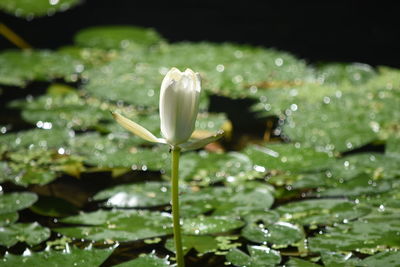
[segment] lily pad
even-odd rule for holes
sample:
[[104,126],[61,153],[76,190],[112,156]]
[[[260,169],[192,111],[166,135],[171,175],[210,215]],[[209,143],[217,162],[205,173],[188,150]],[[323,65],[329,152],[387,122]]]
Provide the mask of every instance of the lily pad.
[[275,170],[295,172],[304,172],[327,168],[325,167],[333,161],[332,157],[327,153],[323,152],[319,152],[312,148],[305,147],[298,143],[294,144],[266,144],[262,146],[254,145],[246,148],[244,152],[253,162],[255,164],[263,167],[269,170]]
[[18,212],[10,212],[8,213],[4,213],[0,214],[0,227],[2,226],[6,226],[12,224],[17,221],[19,217]]
[[79,215],[65,218],[60,221],[62,222],[72,224],[87,225],[85,226],[75,226],[56,228],[53,230],[70,237],[79,238],[98,241],[102,240],[125,241],[132,241],[166,235],[172,233],[172,220],[169,214],[157,212],[153,212],[142,210],[108,210],[110,211],[100,210],[99,211],[87,213],[82,213]]
[[362,262],[363,265],[368,267],[379,266],[395,266],[399,265],[399,261],[400,253],[399,251],[385,251],[377,254],[364,259]]
[[24,192],[20,193],[11,193],[0,195],[0,214],[6,214],[27,208],[37,201],[38,198],[36,194],[28,192]]
[[[199,254],[200,255],[212,252],[216,252],[218,249],[218,242],[215,237],[209,236],[208,235],[202,236],[197,236],[183,235],[182,238],[183,253],[186,254],[192,249],[195,249]],[[165,247],[169,250],[175,253],[175,249],[174,240],[169,238],[165,244]]]
[[292,267],[320,267],[321,265],[316,264],[312,262],[304,260],[299,258],[291,257],[287,263],[286,262],[285,266]]
[[383,215],[378,218],[367,220],[358,220],[344,224],[340,224],[334,227],[327,229],[326,233],[323,233],[308,239],[309,245],[311,251],[351,251],[355,250],[371,254],[375,252],[378,249],[383,247],[388,248],[400,248],[399,236],[400,226],[398,219]]
[[192,182],[196,184],[205,185],[223,181],[229,183],[234,183],[249,179],[253,179],[258,176],[262,176],[264,170],[256,171],[258,170],[253,169],[253,165],[250,159],[245,155],[237,152],[221,153],[213,153],[202,151],[199,153],[189,153],[182,155],[180,165],[180,178],[188,182]]
[[372,210],[368,207],[361,204],[359,205],[347,200],[341,199],[332,199],[315,199],[293,202],[280,206],[276,210],[280,215],[283,220],[304,225],[330,225],[336,222],[349,221],[367,214]]
[[281,259],[280,253],[267,247],[261,246],[248,246],[249,255],[236,248],[231,250],[226,256],[227,260],[236,266],[247,267],[255,267],[274,266],[280,263]]
[[85,267],[90,266],[99,266],[110,256],[114,249],[79,249],[75,247],[71,247],[67,246],[66,250],[60,251],[53,250],[34,253],[29,251],[23,255],[15,255],[8,253],[0,261],[3,267],[25,266],[27,267],[32,266],[46,266],[50,267],[69,266]]
[[253,242],[259,243],[263,243],[268,242],[274,247],[283,247],[294,244],[304,238],[304,234],[302,230],[298,226],[285,222],[276,222],[272,224],[267,224],[261,223],[257,221],[246,225],[246,227],[242,229],[241,235],[247,239]]
[[131,267],[133,266],[138,267],[168,267],[172,266],[168,260],[168,258],[160,258],[153,254],[144,254],[146,255],[141,255],[137,258],[133,260],[116,265],[114,266],[119,267]]
[[[23,87],[29,82],[35,80],[42,81],[46,81],[58,78],[62,78],[68,81],[77,81],[77,76],[84,68],[82,63],[65,54],[44,50],[40,51],[34,50],[28,50],[20,51],[8,50],[0,54],[0,84]],[[11,3],[14,1],[6,1]],[[30,1],[24,1],[28,3]]]
[[50,236],[50,231],[48,228],[40,226],[37,222],[34,223],[18,223],[6,226],[0,228],[0,244],[7,247],[10,247],[14,245],[18,242],[25,242],[31,246],[38,244],[45,240],[47,240]]
[[230,187],[212,187],[197,191],[192,192],[188,191],[183,193],[181,199],[183,210],[190,215],[190,206],[195,204],[195,207],[202,205],[207,209],[204,210],[213,210],[213,215],[225,216],[230,215],[244,215],[254,210],[262,210],[260,211],[268,210],[272,205],[274,200],[271,188],[263,183],[247,183],[246,186]]
[[103,200],[107,199],[106,206],[111,207],[125,208],[142,207],[150,207],[155,206],[166,205],[170,203],[170,187],[168,183],[162,182],[145,182],[147,183],[126,184],[120,185],[110,188],[104,190],[97,193],[93,198],[95,200]]
[[132,26],[102,26],[87,28],[80,31],[75,35],[74,40],[77,45],[84,47],[91,47],[107,49],[122,49],[131,48],[137,45],[144,46],[148,46],[156,44],[160,42],[162,38],[157,32],[151,29],[147,28],[143,28]]
[[373,78],[376,74],[375,70],[370,66],[366,64],[356,63],[349,64],[339,63],[332,63],[328,64],[325,64],[317,69],[317,74],[316,72],[317,77],[325,83],[329,83],[340,84],[346,82],[353,84],[362,84],[366,82],[370,79]]
[[234,218],[230,217],[212,217],[200,216],[196,218],[186,218],[182,226],[182,230],[184,234],[191,235],[206,235],[211,234],[228,232],[235,229],[242,227],[244,224],[244,222]]
[[23,17],[27,19],[31,19],[35,17],[47,16],[52,15],[56,12],[65,11],[75,6],[81,2],[81,0],[56,0],[52,1],[44,0],[40,0],[32,2],[33,1],[19,0],[5,0],[0,2],[0,9],[6,12],[14,15],[18,17]]

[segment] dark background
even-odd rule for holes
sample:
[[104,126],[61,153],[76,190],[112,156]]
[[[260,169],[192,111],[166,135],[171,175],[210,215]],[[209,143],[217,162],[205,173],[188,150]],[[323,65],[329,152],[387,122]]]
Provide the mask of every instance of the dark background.
[[[96,25],[119,24],[129,24],[154,28],[170,41],[203,41],[243,43],[275,48],[291,52],[297,56],[305,59],[309,62],[328,61],[361,62],[373,65],[386,65],[400,68],[400,29],[399,25],[400,11],[397,5],[383,2],[339,1],[332,2],[320,1],[275,1],[255,6],[246,1],[246,5],[252,8],[241,7],[233,1],[220,8],[190,8],[164,7],[155,2],[151,8],[137,7],[137,1],[121,0],[87,0],[82,4],[62,13],[57,13],[51,17],[38,18],[28,21],[1,13],[1,21],[16,32],[35,48],[54,48],[72,43],[74,33],[83,28]],[[14,48],[4,37],[0,37],[0,48]]]

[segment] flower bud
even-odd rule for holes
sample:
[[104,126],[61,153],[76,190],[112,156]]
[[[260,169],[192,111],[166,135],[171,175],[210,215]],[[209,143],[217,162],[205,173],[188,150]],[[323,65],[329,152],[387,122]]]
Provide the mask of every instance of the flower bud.
[[195,128],[195,122],[197,117],[201,87],[201,79],[199,74],[187,68],[184,73],[175,68],[172,68],[166,75],[161,86],[159,110],[160,108],[161,131],[163,136],[170,145],[177,145],[185,142],[189,139]]

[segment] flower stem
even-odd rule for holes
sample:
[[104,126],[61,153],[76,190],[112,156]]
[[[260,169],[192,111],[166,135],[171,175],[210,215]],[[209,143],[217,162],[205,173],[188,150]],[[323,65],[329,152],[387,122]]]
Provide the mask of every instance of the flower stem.
[[180,225],[179,206],[179,176],[178,178],[179,170],[179,166],[180,148],[172,148],[172,173],[171,177],[172,189],[172,207],[173,227],[174,239],[176,254],[177,267],[184,267],[184,262],[182,246],[181,233]]

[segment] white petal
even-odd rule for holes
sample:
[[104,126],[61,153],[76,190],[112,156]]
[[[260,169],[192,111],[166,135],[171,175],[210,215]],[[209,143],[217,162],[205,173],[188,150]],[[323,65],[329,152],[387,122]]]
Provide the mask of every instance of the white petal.
[[111,112],[115,120],[123,127],[129,131],[145,140],[152,142],[159,143],[165,143],[165,140],[160,138],[155,137],[152,133],[140,125],[115,112]]

